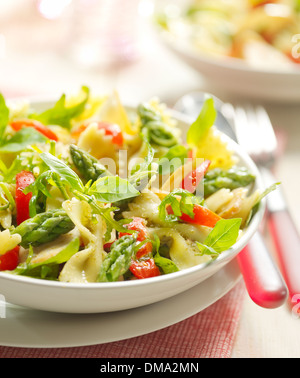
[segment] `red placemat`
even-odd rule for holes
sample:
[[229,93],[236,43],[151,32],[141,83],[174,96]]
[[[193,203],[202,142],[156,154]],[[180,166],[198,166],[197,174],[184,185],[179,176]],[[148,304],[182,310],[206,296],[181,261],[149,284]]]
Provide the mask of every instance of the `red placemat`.
[[231,291],[212,305],[201,312],[187,319],[176,324],[155,332],[141,336],[116,342],[80,347],[54,348],[30,348],[0,347],[0,358],[230,358],[240,317],[245,291],[243,280],[235,286]]

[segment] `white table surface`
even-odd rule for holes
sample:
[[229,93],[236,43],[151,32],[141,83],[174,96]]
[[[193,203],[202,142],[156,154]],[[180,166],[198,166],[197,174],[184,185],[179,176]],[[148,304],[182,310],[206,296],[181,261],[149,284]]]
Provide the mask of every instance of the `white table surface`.
[[[115,69],[105,70],[100,67],[91,69],[80,66],[69,58],[67,44],[63,33],[64,29],[60,23],[48,21],[37,21],[37,15],[25,7],[23,0],[15,0],[22,5],[18,8],[11,7],[6,13],[0,12],[1,31],[5,36],[5,44],[0,37],[0,91],[12,93],[49,94],[60,94],[66,91],[77,91],[83,83],[100,92],[110,91],[116,88],[124,100],[131,102],[146,100],[154,96],[171,105],[182,95],[192,90],[206,89],[200,75],[182,63],[164,48],[147,29],[140,58],[134,63]],[[260,308],[246,296],[235,342],[232,357],[236,358],[245,357],[271,358],[300,357],[300,319],[293,316],[290,308],[286,306],[271,310]],[[300,232],[300,198],[299,194],[300,178],[299,172],[300,154],[300,104],[274,104],[265,102],[265,106],[276,129],[284,132],[287,142],[285,151],[277,165],[277,177],[282,183],[289,207],[298,229]],[[233,100],[225,93],[213,93],[225,100]],[[37,25],[33,30],[32,18]]]

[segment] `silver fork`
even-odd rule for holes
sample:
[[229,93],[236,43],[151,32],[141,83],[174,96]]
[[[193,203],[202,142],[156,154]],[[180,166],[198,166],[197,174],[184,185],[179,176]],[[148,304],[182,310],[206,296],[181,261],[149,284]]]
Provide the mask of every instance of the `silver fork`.
[[[223,108],[225,112],[232,112],[235,131],[239,142],[247,151],[256,163],[260,170],[264,184],[267,186],[277,181],[272,172],[275,164],[277,144],[276,136],[269,117],[265,109],[260,106],[256,107],[247,106],[243,107],[238,106],[230,110],[230,105]],[[274,240],[278,259],[281,270],[289,291],[290,302],[294,302],[300,294],[300,237],[288,209],[281,186],[275,191],[269,194],[267,198],[267,209],[268,213],[267,220],[269,224],[271,233]]]
[[[269,308],[275,308],[284,304],[288,295],[286,285],[282,278],[281,274],[273,260],[266,244],[260,232],[256,232],[246,247],[238,254],[237,259],[249,296],[255,303],[262,307]],[[221,100],[210,94],[199,92],[194,92],[184,96],[176,102],[173,108],[195,119],[199,113],[207,95],[214,98],[215,105],[218,111],[218,113],[215,125],[232,139],[237,142],[237,136],[235,132],[233,124],[235,119],[233,106],[229,104],[224,104]]]

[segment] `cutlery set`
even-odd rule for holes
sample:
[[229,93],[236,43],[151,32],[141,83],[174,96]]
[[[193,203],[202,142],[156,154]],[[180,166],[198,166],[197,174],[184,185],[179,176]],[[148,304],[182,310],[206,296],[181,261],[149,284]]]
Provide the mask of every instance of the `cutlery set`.
[[[274,252],[271,252],[262,232],[258,230],[247,246],[237,255],[237,261],[245,283],[246,288],[251,299],[258,305],[264,308],[276,308],[284,304],[289,296],[289,302],[294,302],[293,297],[300,293],[300,237],[290,214],[280,184],[267,198],[267,208],[265,220],[269,228],[271,237],[275,245],[277,263],[274,258]],[[218,114],[215,122],[215,126],[244,148],[256,164],[260,172],[265,188],[277,182],[272,171],[276,161],[277,141],[275,133],[269,117],[265,109],[261,106],[255,107],[248,105],[242,105],[234,106],[228,103],[224,103],[216,97],[206,93],[194,92],[184,96],[175,103],[174,109],[193,118],[197,116],[207,96],[213,97]]]

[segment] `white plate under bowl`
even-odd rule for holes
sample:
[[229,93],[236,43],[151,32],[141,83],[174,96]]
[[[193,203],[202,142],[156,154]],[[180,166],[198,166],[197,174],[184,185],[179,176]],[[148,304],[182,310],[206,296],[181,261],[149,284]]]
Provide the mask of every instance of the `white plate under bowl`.
[[158,35],[164,45],[185,63],[200,73],[203,78],[204,84],[213,92],[218,90],[233,96],[240,96],[257,100],[281,102],[285,103],[289,102],[294,103],[300,101],[300,67],[288,70],[277,70],[270,66],[270,70],[251,67],[241,60],[229,57],[219,58],[214,58],[197,51],[186,42],[172,36],[169,32],[165,31],[159,30]]
[[55,313],[35,310],[8,304],[6,310],[6,318],[0,319],[0,345],[15,347],[40,348],[74,347],[101,344],[117,341],[139,336],[165,328],[184,320],[200,312],[214,303],[230,291],[239,281],[241,277],[237,262],[233,260],[213,276],[201,283],[182,293],[160,302],[134,309],[109,313],[95,314],[69,314]]
[[[120,282],[94,283],[82,284],[51,281],[9,274],[4,272],[0,272],[0,294],[5,297],[6,301],[18,305],[40,310],[68,313],[95,313],[125,310],[147,305],[160,301],[181,293],[199,284],[220,270],[234,258],[246,245],[258,228],[263,216],[265,208],[265,201],[263,200],[259,210],[255,215],[243,235],[231,249],[222,253],[214,260],[174,273],[146,279]],[[236,153],[240,160],[241,164],[245,166],[256,176],[255,189],[263,190],[261,178],[257,168],[252,160],[240,146],[224,135],[230,146]],[[173,117],[178,120],[178,125],[185,134],[192,120],[176,112],[172,112]],[[51,102],[42,101],[32,103],[33,108],[39,111],[51,106]]]

